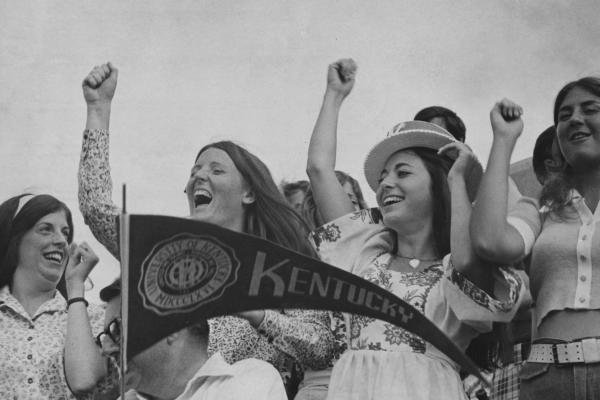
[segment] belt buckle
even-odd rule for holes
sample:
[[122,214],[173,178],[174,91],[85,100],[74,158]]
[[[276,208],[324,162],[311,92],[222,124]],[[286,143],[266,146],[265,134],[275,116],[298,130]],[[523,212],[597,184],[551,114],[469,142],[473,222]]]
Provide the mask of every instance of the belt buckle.
[[600,348],[598,339],[594,338],[589,338],[581,340],[583,357],[585,363],[593,363],[600,362]]

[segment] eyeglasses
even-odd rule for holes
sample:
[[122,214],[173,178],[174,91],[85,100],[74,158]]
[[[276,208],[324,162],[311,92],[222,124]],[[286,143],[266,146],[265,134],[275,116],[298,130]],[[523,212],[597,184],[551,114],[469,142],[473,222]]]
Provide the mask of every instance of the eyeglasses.
[[121,332],[121,318],[115,318],[110,322],[105,330],[99,333],[96,337],[96,344],[102,348],[102,342],[105,336],[107,336],[116,344],[120,344]]

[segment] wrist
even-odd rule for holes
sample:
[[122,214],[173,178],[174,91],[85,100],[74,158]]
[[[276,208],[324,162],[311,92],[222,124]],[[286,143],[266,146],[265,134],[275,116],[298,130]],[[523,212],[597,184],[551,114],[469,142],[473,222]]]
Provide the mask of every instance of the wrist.
[[111,101],[96,101],[88,103],[87,104],[87,110],[88,114],[103,114],[110,113],[111,107]]
[[67,309],[73,304],[77,303],[81,303],[85,305],[86,309],[89,305],[89,304],[82,295],[77,297],[69,297],[69,299],[67,301]]
[[327,88],[327,89],[324,96],[324,102],[329,102],[333,104],[335,106],[340,107],[344,100],[347,95],[348,94],[343,94],[339,92],[329,88]]
[[66,284],[67,293],[69,298],[80,297],[84,296],[85,290],[84,282],[74,281],[76,282],[67,281]]
[[447,179],[449,186],[450,186],[454,187],[459,185],[462,186],[466,187],[466,183],[465,178],[463,173],[452,173],[452,172],[448,174]]

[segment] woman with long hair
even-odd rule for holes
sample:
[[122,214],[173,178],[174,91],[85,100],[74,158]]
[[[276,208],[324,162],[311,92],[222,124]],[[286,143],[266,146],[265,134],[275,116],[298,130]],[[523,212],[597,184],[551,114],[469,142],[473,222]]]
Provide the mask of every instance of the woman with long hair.
[[[484,265],[472,252],[468,230],[472,196],[476,190],[481,167],[471,151],[441,127],[427,122],[411,121],[396,125],[368,154],[364,165],[366,180],[375,192],[379,209],[355,211],[334,175],[335,164],[337,119],[341,105],[354,86],[356,66],[352,60],[341,60],[329,66],[326,93],[310,142],[307,169],[318,209],[327,223],[313,233],[314,243],[323,260],[360,276],[384,288],[410,303],[443,330],[463,351],[475,336],[491,330],[493,321],[510,321],[518,306],[523,288],[522,280],[511,270]],[[345,329],[346,349],[334,366],[327,399],[465,399],[465,394],[456,365],[440,352],[416,335],[387,323],[363,316],[349,315],[338,323]]]
[[[500,101],[492,110],[493,144],[471,223],[471,230],[477,252],[487,259],[494,259],[502,263],[513,263],[530,255],[529,277],[534,306],[532,316],[532,344],[530,354],[521,372],[521,399],[595,399],[600,397],[600,268],[600,237],[595,231],[599,218],[598,203],[600,196],[600,78],[586,77],[563,86],[557,95],[554,107],[554,120],[559,153],[552,151],[551,169],[544,180],[540,200],[523,198],[507,213],[506,179],[510,157],[523,128],[521,109],[508,100]],[[513,109],[508,120],[500,116],[507,109]]]
[[[109,365],[94,342],[94,334],[102,330],[104,312],[100,307],[88,304],[84,297],[84,282],[99,259],[85,242],[75,246],[73,242],[73,224],[70,210],[64,203],[47,194],[23,194],[9,199],[0,205],[0,399],[74,399],[92,395],[95,389],[109,390],[111,385],[109,380],[101,381],[107,376]],[[67,300],[58,292],[57,286],[64,274],[66,284]]]
[[[307,239],[308,231],[300,216],[289,206],[275,184],[267,167],[259,158],[233,142],[222,141],[206,145],[197,154],[187,182],[186,189],[190,218],[212,223],[228,229],[261,237],[306,255],[316,256]],[[307,310],[260,310],[241,313],[237,315],[210,319],[209,353],[220,352],[229,363],[252,357],[268,361],[278,369],[288,384],[289,376],[297,366],[319,368],[327,364],[332,356],[333,342],[326,313]],[[80,209],[95,236],[115,257],[119,258],[116,224],[117,208],[111,201],[112,188],[108,160],[108,130],[111,100],[115,91],[118,71],[109,63],[93,69],[83,82],[84,95],[88,108],[87,124],[84,132],[79,174]]]

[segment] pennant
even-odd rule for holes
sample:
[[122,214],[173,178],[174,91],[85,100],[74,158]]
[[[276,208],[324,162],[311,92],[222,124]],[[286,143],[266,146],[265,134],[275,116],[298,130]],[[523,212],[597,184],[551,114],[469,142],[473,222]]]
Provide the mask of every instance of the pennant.
[[122,302],[123,339],[122,348],[125,362],[163,338],[192,324],[199,319],[232,314],[242,311],[261,309],[303,308],[336,311],[364,315],[386,321],[415,334],[433,345],[466,370],[486,381],[472,361],[435,325],[411,305],[378,286],[348,272],[259,238],[190,219],[151,215],[137,215],[123,214],[121,218]]

